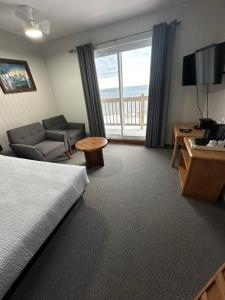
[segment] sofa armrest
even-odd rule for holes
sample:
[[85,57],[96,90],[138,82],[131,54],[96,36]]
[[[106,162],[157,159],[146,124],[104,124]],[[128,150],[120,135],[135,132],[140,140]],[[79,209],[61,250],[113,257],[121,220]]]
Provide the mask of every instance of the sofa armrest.
[[69,144],[67,134],[65,132],[53,131],[48,130],[44,132],[46,132],[46,137],[48,140],[64,142],[65,148],[65,150],[68,150],[69,148]]
[[10,144],[10,146],[13,151],[18,157],[31,159],[34,160],[44,161],[45,160],[43,155],[35,146],[19,144]]
[[68,129],[80,129],[85,132],[85,124],[84,123],[74,122],[70,122],[66,123],[68,124]]
[[57,131],[46,130],[48,131],[45,131],[46,135],[46,139],[57,141],[65,141],[66,133]]

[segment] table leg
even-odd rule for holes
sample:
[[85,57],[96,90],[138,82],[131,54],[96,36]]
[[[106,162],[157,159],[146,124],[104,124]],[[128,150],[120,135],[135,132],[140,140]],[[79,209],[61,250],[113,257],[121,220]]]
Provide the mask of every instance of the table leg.
[[174,145],[174,138],[175,140],[174,133],[171,138],[170,145],[170,149],[172,149]]
[[175,165],[176,156],[178,147],[178,140],[179,139],[175,138],[175,141],[173,150],[171,162],[171,166],[174,167]]
[[91,167],[98,166],[104,166],[104,162],[102,149],[97,149],[99,150],[88,152],[84,152],[85,154],[86,163],[87,169],[90,169]]
[[70,147],[69,145],[69,151],[71,156],[73,154],[72,149],[71,145]]
[[69,150],[68,150],[64,152],[66,155],[69,161],[70,159],[70,154]]

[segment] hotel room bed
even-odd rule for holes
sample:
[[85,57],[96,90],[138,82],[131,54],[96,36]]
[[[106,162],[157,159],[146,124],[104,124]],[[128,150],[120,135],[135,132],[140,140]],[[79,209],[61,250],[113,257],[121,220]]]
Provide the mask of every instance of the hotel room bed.
[[0,155],[0,299],[2,298],[26,266],[32,258],[76,201],[81,197],[89,181],[87,176],[85,167],[34,161],[3,156]]

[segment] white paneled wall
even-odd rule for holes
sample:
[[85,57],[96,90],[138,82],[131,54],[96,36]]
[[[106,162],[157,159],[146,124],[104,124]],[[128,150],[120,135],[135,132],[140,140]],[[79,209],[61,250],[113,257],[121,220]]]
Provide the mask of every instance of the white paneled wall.
[[0,31],[0,57],[13,59],[26,60],[28,63],[38,91],[12,94],[4,94],[0,87],[0,144],[2,144],[4,148],[8,148],[8,141],[6,131],[9,129],[30,123],[40,121],[44,118],[55,115],[59,112],[58,107],[53,94],[44,60],[42,58],[38,44],[29,41],[24,38],[2,31]]
[[[182,68],[183,56],[189,54],[202,47],[215,43],[225,41],[225,20],[224,16],[225,8],[225,0],[191,0],[182,4],[157,12],[136,17],[90,31],[50,41],[43,45],[46,63],[50,77],[61,112],[66,115],[68,119],[87,122],[84,99],[78,63],[76,55],[67,53],[69,49],[73,48],[77,45],[81,45],[89,42],[96,43],[151,29],[153,25],[162,22],[170,22],[175,19],[181,21],[181,25],[177,28],[171,82],[171,86],[170,101],[168,119],[168,143],[171,130],[171,125],[176,121],[196,121],[200,116],[196,104],[196,89],[194,86],[188,87],[182,87]],[[216,87],[210,87],[210,117],[217,119],[225,118],[225,83]],[[60,68],[60,76],[64,78],[68,76],[67,84],[61,86],[59,77],[57,71]],[[204,110],[205,96],[202,92],[200,98],[201,105]]]

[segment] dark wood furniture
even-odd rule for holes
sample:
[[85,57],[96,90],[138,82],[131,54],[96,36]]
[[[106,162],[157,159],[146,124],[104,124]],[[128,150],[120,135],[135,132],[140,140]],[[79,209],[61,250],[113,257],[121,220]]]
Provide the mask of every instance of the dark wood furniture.
[[102,150],[107,144],[108,142],[106,138],[102,137],[88,137],[90,138],[85,138],[77,142],[75,146],[77,149],[84,152],[86,161],[86,165],[88,169],[94,166],[104,166],[104,162]]
[[213,276],[206,285],[201,291],[195,299],[196,300],[224,300],[225,298],[225,264],[223,264],[220,268]]
[[[172,145],[174,145],[172,157],[171,162],[171,166],[174,167],[175,167],[175,163],[178,149],[179,145],[183,145],[184,136],[185,137],[196,137],[201,138],[204,136],[205,132],[205,130],[200,130],[194,129],[194,125],[196,125],[195,123],[185,122],[178,122],[174,124],[172,136],[171,147],[172,149]],[[182,132],[180,132],[180,128],[184,127],[182,128],[188,128],[192,129],[192,131],[188,133]]]
[[202,200],[208,202],[213,202],[219,199],[225,185],[225,151],[201,150],[193,149],[190,144],[188,140],[190,138],[184,137],[184,147],[181,151],[179,166],[178,168],[180,177],[182,192],[184,196],[190,197]]

